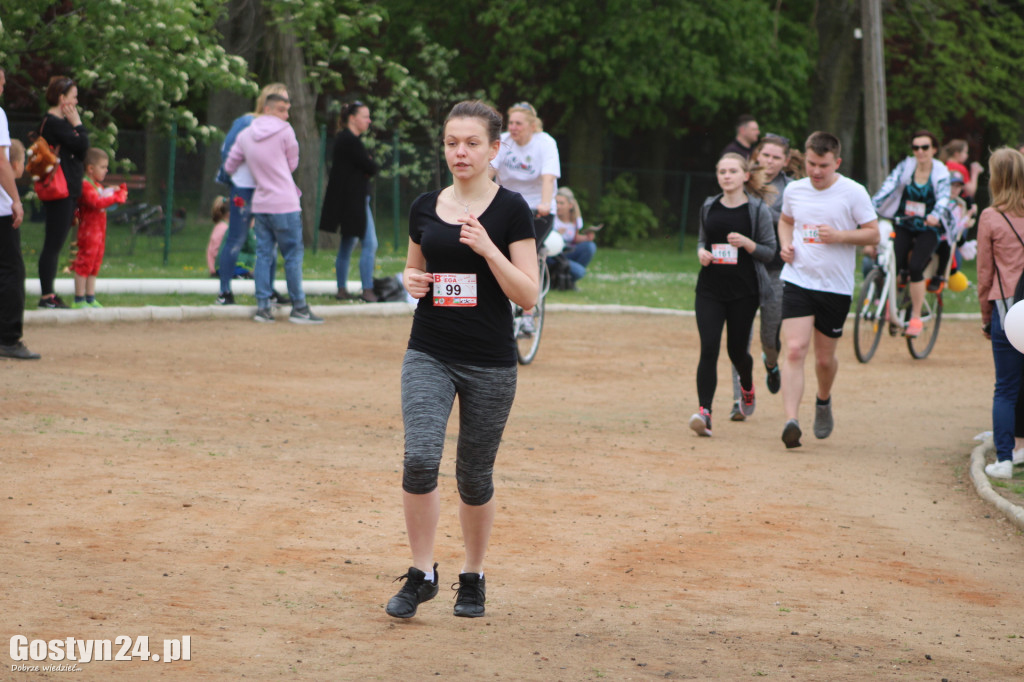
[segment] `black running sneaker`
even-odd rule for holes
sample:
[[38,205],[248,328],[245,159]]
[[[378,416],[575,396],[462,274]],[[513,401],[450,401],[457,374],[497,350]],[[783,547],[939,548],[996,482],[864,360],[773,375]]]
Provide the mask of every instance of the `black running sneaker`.
[[235,305],[235,300],[232,292],[223,292],[216,298],[216,303],[219,305]]
[[433,582],[426,582],[424,572],[414,567],[410,567],[406,575],[400,576],[394,581],[405,580],[405,583],[396,595],[389,600],[386,609],[388,615],[398,618],[411,618],[416,614],[418,605],[435,597],[438,592],[438,580],[437,563],[433,565],[434,577]]
[[482,617],[485,610],[484,606],[486,598],[485,578],[476,573],[461,573],[459,577],[459,582],[452,585],[452,590],[457,590],[456,601],[454,608],[454,615],[460,617]]
[[283,306],[292,304],[292,299],[286,294],[279,294],[276,290],[272,290],[270,300],[273,304]]
[[43,309],[68,309],[71,307],[66,303],[57,295],[53,295],[48,297],[44,297],[39,300],[37,307]]

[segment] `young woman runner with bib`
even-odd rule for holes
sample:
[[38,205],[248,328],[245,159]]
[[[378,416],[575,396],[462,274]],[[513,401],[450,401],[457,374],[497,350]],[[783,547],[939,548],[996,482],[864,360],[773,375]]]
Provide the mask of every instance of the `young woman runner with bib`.
[[410,242],[403,282],[411,297],[419,299],[402,368],[402,407],[405,432],[403,503],[413,565],[400,579],[406,582],[385,608],[392,617],[409,618],[415,615],[419,604],[435,597],[440,579],[432,557],[441,504],[437,483],[447,424],[456,396],[459,400],[460,419],[455,476],[460,497],[459,516],[465,547],[465,560],[458,579],[454,616],[472,617],[484,616],[485,588],[483,564],[495,513],[492,467],[516,390],[517,362],[510,300],[526,309],[535,305],[538,294],[538,267],[531,209],[520,194],[498,186],[490,179],[489,168],[499,149],[502,117],[494,108],[477,100],[457,103],[444,123],[443,146],[454,184],[441,190],[423,194],[412,203],[409,222]]

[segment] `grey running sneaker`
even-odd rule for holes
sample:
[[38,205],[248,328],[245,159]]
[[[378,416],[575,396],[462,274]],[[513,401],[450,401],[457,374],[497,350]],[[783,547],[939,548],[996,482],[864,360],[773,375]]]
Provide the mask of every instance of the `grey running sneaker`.
[[711,424],[711,412],[700,406],[698,413],[692,415],[689,422],[689,426],[698,436],[705,437],[712,437]]
[[816,402],[815,413],[815,418],[813,428],[813,432],[816,438],[821,439],[827,438],[832,432],[834,425],[832,410],[831,397],[826,404],[822,405]]
[[786,422],[782,435],[782,439],[787,448],[795,448],[801,446],[800,440],[802,432],[796,419],[791,419]]
[[263,323],[271,323],[276,322],[269,308],[259,308],[253,318],[255,321]]
[[289,317],[291,322],[299,324],[323,324],[323,319],[312,312],[308,306],[308,305],[301,308],[293,308]]
[[745,416],[752,416],[756,408],[756,400],[753,385],[749,391],[743,390],[741,386],[741,394],[740,409]]
[[732,421],[739,422],[745,421],[746,417],[740,406],[740,402],[735,400],[730,411],[729,419]]
[[523,313],[521,317],[521,331],[524,336],[529,337],[537,331],[534,324],[534,317],[533,313]]
[[31,352],[21,341],[8,345],[0,344],[0,357],[27,360],[33,360],[40,359],[40,354]]
[[459,575],[459,582],[452,585],[452,589],[457,590],[456,601],[454,608],[454,615],[460,617],[480,617],[484,616],[486,596],[485,578],[476,573],[463,573]]
[[434,578],[432,582],[426,582],[424,572],[414,567],[410,567],[407,574],[398,577],[394,581],[405,580],[405,583],[396,595],[390,599],[386,607],[386,613],[392,617],[401,618],[411,618],[416,614],[418,605],[435,597],[438,592],[438,580],[437,563],[433,565]]

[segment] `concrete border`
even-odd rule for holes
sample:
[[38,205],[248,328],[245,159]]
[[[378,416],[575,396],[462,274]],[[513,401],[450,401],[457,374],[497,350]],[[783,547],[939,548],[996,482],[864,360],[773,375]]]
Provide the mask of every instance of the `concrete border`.
[[971,454],[970,473],[974,486],[980,497],[993,505],[1001,512],[1020,530],[1024,531],[1024,509],[1012,503],[993,490],[989,477],[984,473],[984,467],[989,456],[995,454],[995,448],[992,439],[988,438],[985,442],[975,447]]

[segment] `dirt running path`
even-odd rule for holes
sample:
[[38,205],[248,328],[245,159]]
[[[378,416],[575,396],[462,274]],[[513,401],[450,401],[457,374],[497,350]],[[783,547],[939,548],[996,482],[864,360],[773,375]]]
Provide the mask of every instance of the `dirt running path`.
[[758,371],[758,412],[748,423],[729,423],[724,359],[713,439],[697,439],[685,426],[696,405],[694,380],[698,343],[692,318],[559,313],[550,317],[538,362],[521,370],[519,393],[498,464],[499,513],[488,560],[487,618],[453,619],[451,584],[461,566],[452,459],[447,454],[442,471],[443,508],[437,553],[444,590],[411,621],[395,621],[382,610],[409,562],[399,495],[402,440],[397,377],[411,318],[333,318],[321,327],[223,322],[31,326],[26,341],[45,356],[41,363],[0,362],[0,457],[4,470],[0,523],[3,668],[0,679],[60,678],[61,673],[19,672],[10,666],[49,663],[12,661],[6,644],[17,634],[30,640],[148,638],[156,654],[165,638],[191,637],[191,661],[77,663],[76,680],[161,679],[484,680],[812,679],[1010,680],[1024,678],[1024,542],[1011,525],[975,496],[966,471],[974,434],[988,428],[992,375],[990,354],[974,322],[947,322],[931,359],[913,362],[900,341],[886,338],[872,365],[857,365],[848,337],[842,344],[834,436],[790,452],[781,445],[781,397],[768,394]]

